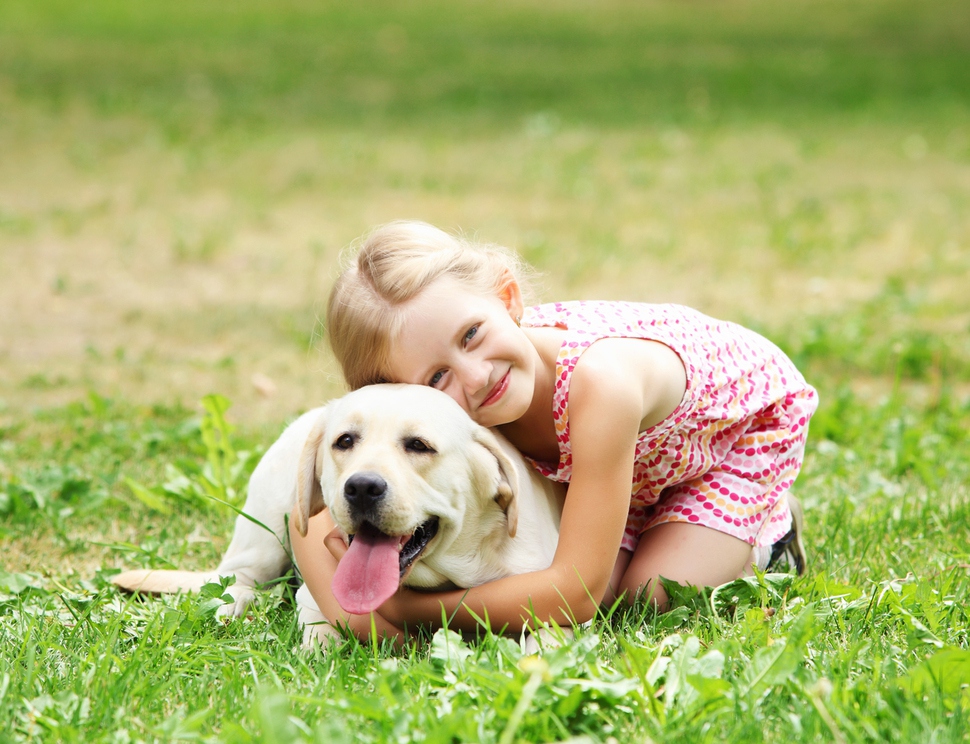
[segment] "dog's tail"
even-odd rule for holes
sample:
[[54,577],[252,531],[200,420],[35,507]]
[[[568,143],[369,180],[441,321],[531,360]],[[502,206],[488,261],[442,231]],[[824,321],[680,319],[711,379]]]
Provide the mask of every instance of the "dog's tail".
[[156,594],[173,594],[181,592],[197,592],[207,583],[218,580],[219,574],[215,571],[208,571],[196,572],[180,570],[163,570],[139,569],[124,572],[111,577],[111,582],[121,589],[133,593]]

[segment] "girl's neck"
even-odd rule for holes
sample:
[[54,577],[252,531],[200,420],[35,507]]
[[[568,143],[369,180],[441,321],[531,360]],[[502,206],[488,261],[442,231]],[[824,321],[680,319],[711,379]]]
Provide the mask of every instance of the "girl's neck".
[[527,412],[517,420],[498,427],[502,434],[524,454],[538,461],[556,463],[559,459],[559,450],[553,415],[553,400],[556,378],[556,364],[564,332],[557,328],[529,328],[523,330],[535,348],[537,356],[535,368],[535,378],[532,402]]

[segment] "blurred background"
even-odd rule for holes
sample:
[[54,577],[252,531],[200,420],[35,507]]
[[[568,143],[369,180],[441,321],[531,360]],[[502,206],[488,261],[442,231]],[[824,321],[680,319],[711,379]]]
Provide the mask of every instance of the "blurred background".
[[351,3],[274,0],[135,2],[131,0],[5,0],[0,5],[0,414],[8,423],[94,393],[139,404],[194,404],[208,392],[228,396],[235,421],[273,425],[344,390],[320,333],[324,303],[343,249],[369,228],[395,218],[415,218],[517,249],[544,275],[544,299],[601,298],[681,302],[758,329],[787,349],[829,400],[836,389],[876,397],[899,385],[917,399],[970,392],[970,15],[964,0],[627,1],[439,0]]

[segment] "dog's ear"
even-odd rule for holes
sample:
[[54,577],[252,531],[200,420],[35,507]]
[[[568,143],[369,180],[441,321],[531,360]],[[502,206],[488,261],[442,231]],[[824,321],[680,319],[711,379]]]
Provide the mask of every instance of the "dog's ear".
[[477,427],[474,438],[476,442],[484,447],[495,459],[498,465],[500,477],[494,498],[499,507],[506,513],[508,533],[510,537],[514,537],[517,531],[518,515],[518,503],[517,496],[520,491],[519,472],[511,458],[505,453],[494,434],[485,427]]
[[294,525],[302,537],[307,535],[308,523],[310,518],[324,509],[325,505],[320,484],[320,475],[316,467],[318,451],[323,441],[326,415],[322,414],[315,423],[308,436],[299,459],[296,488],[296,507],[293,514]]

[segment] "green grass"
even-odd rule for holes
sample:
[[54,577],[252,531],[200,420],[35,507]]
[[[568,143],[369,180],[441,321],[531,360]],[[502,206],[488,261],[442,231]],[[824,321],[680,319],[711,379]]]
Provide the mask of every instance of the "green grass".
[[[597,741],[970,741],[970,297],[965,290],[970,267],[970,18],[960,2],[564,2],[380,2],[361,5],[301,2],[7,2],[0,4],[0,581],[0,741]],[[292,415],[341,390],[331,358],[309,354],[338,250],[376,221],[416,216],[514,245],[546,275],[544,296],[676,300],[750,325],[782,345],[821,392],[805,465],[795,490],[807,508],[811,571],[804,578],[769,577],[703,592],[684,589],[664,616],[640,607],[606,616],[540,661],[523,659],[516,639],[427,634],[404,652],[350,640],[332,656],[300,652],[290,583],[267,588],[247,619],[223,624],[214,617],[224,587],[212,586],[201,596],[142,601],[119,595],[107,583],[115,567],[215,565],[230,538],[232,514],[206,496],[237,497],[255,460]],[[277,396],[261,398],[249,382],[254,371],[273,377]],[[217,400],[197,401],[212,391],[233,399],[227,434]]]
[[374,2],[361,7],[290,0],[280,3],[249,0],[228,5],[208,2],[155,5],[110,1],[96,4],[6,2],[0,13],[0,70],[18,96],[60,108],[80,100],[104,114],[141,114],[164,122],[173,135],[190,133],[202,123],[217,127],[344,124],[466,126],[518,126],[523,116],[548,111],[569,121],[601,126],[653,123],[771,120],[851,114],[924,120],[944,110],[966,113],[970,98],[970,24],[960,2],[844,4],[816,2],[779,5],[756,2],[678,4],[666,3],[515,3]]
[[[202,596],[141,601],[119,595],[105,581],[111,570],[44,577],[32,572],[0,573],[0,632],[5,650],[0,661],[0,709],[12,740],[104,741],[215,738],[220,741],[548,741],[575,736],[688,740],[964,741],[970,733],[967,712],[970,677],[970,553],[968,549],[970,460],[962,441],[970,422],[970,406],[945,399],[920,410],[891,399],[875,407],[833,390],[813,426],[813,445],[797,492],[808,506],[812,569],[805,578],[774,576],[727,585],[714,593],[682,590],[672,611],[659,616],[641,607],[601,619],[562,649],[546,653],[541,662],[523,659],[517,642],[488,634],[476,642],[441,632],[400,653],[351,640],[334,656],[299,651],[291,587],[284,584],[266,591],[247,620],[222,624],[213,617],[222,591],[218,585]],[[43,494],[44,504],[17,511],[6,503],[5,538],[18,541],[51,530],[58,550],[76,555],[78,533],[90,537],[106,519],[141,522],[139,547],[119,541],[104,548],[121,552],[127,565],[204,565],[218,558],[218,547],[197,538],[200,523],[224,540],[230,519],[174,499],[175,516],[162,518],[129,499],[112,463],[147,479],[177,457],[205,461],[197,420],[184,411],[140,410],[107,401],[95,400],[48,413],[7,440],[5,451],[19,472],[6,475],[3,493]],[[63,465],[51,471],[44,442],[51,432],[70,433],[71,445],[56,450]]]

